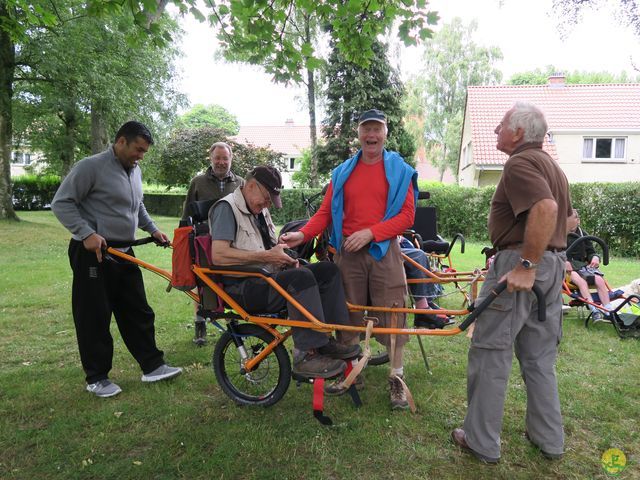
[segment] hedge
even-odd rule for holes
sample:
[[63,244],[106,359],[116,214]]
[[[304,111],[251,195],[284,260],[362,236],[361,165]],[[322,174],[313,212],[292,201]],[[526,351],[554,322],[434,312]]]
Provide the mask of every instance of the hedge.
[[31,175],[24,175],[12,178],[13,202],[13,206],[15,210],[42,210],[48,208],[60,184],[60,177],[52,175],[45,176]]
[[[582,227],[589,233],[600,237],[608,243],[613,254],[624,256],[640,257],[640,182],[618,184],[608,183],[582,183],[570,185],[573,205],[580,211]],[[473,188],[454,185],[429,185],[425,188],[431,193],[431,199],[420,201],[421,205],[436,206],[439,233],[447,239],[459,232],[471,240],[487,240],[487,221],[490,203],[495,187]],[[59,184],[58,177],[39,177],[28,175],[13,179],[14,205],[15,210],[32,210],[46,208],[50,203]],[[289,189],[282,192],[283,210],[272,209],[274,222],[281,225],[291,220],[307,217],[302,195],[307,198],[320,190],[316,189]],[[181,216],[184,196],[179,194],[145,193],[145,206],[150,213],[158,215]]]
[[[640,257],[640,182],[618,184],[610,183],[579,183],[570,185],[572,204],[580,213],[582,228],[590,234],[600,237],[608,244],[611,252],[621,256]],[[487,238],[487,221],[491,198],[496,187],[472,188],[447,185],[448,186],[428,186],[432,197],[420,204],[436,206],[439,232],[444,238],[451,238],[455,233],[459,232],[469,239],[483,240]]]

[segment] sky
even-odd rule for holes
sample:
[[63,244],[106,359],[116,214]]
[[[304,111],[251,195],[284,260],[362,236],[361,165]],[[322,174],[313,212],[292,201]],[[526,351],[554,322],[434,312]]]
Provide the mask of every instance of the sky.
[[[439,25],[459,16],[466,24],[475,18],[479,24],[474,36],[475,43],[484,46],[498,46],[502,51],[504,60],[496,65],[502,70],[504,82],[514,73],[541,68],[551,64],[567,72],[576,70],[620,72],[624,70],[636,76],[632,62],[640,68],[640,39],[616,20],[608,8],[597,11],[586,11],[580,23],[564,32],[563,39],[551,8],[551,0],[431,0],[429,9],[438,11],[441,18]],[[290,118],[297,125],[308,125],[308,115],[303,103],[304,91],[295,85],[287,86],[274,84],[261,68],[236,64],[226,64],[214,57],[217,46],[214,29],[187,17],[183,22],[185,33],[182,46],[184,54],[178,68],[182,69],[181,90],[187,95],[191,103],[219,104],[236,116],[241,125],[281,125]],[[419,74],[421,51],[418,47],[404,50],[400,59],[401,73],[405,79],[412,74]]]

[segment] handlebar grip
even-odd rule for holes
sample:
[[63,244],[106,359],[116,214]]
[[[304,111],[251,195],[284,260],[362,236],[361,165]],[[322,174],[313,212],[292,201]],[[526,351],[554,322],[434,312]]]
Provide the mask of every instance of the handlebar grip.
[[[605,241],[597,237],[588,235],[590,236],[581,236],[576,238],[568,247],[565,252],[566,256],[569,257],[578,247],[582,243],[586,241],[591,241],[599,244],[603,252],[603,256],[602,261],[603,265],[608,265],[609,261],[609,250],[608,246]],[[571,234],[568,236],[576,236],[575,234]]]
[[[506,289],[507,285],[506,281],[498,284],[496,286],[487,297],[483,300],[481,304],[474,308],[464,321],[460,324],[459,328],[463,331],[467,329],[484,310]],[[545,296],[542,292],[539,287],[534,284],[532,290],[537,297],[538,305],[538,321],[542,322],[546,322]]]

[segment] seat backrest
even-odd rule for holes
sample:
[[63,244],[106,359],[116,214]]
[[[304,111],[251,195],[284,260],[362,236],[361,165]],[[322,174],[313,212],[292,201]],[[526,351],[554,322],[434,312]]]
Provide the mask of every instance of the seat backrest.
[[423,241],[432,240],[439,240],[437,228],[437,220],[435,207],[417,207],[415,213],[415,217],[414,224],[412,228],[414,230],[422,237]]
[[204,222],[208,222],[208,213],[210,209],[217,200],[202,200],[200,201],[194,201],[189,204],[189,209],[194,224]]

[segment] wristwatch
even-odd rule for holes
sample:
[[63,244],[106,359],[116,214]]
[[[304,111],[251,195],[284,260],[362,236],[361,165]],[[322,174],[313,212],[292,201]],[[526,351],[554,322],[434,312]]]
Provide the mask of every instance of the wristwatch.
[[520,262],[523,268],[527,270],[535,269],[538,265],[538,264],[531,261],[527,259],[521,257],[520,260]]

